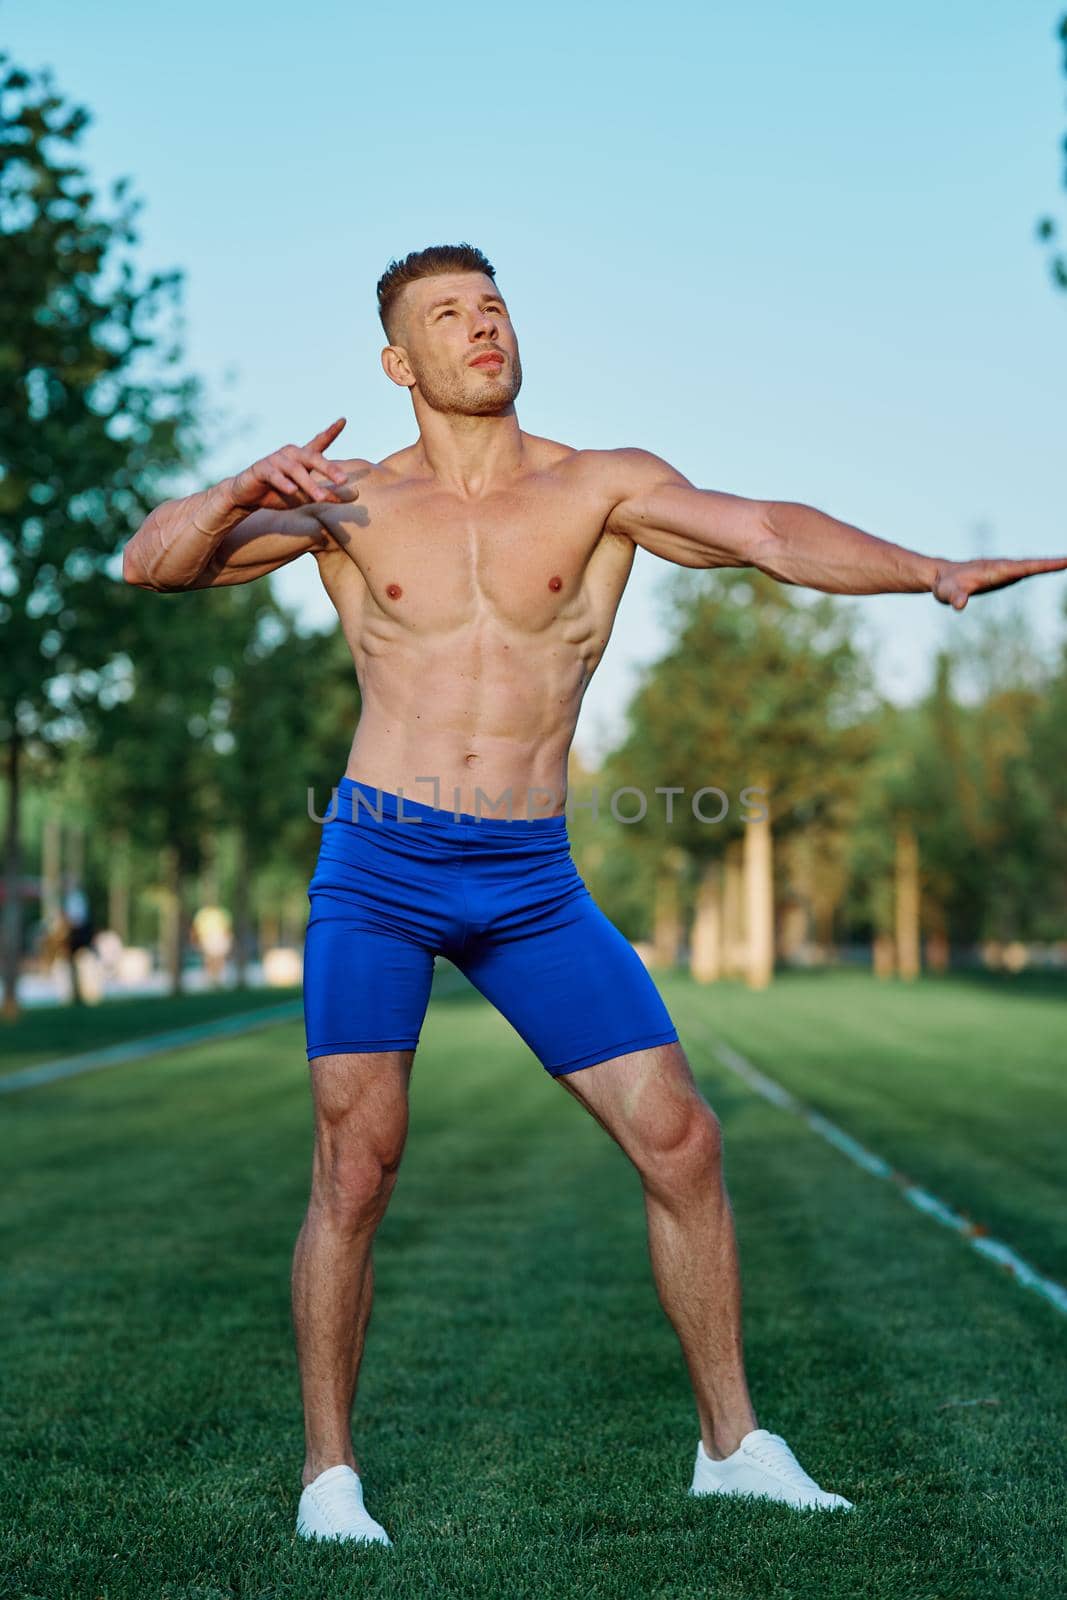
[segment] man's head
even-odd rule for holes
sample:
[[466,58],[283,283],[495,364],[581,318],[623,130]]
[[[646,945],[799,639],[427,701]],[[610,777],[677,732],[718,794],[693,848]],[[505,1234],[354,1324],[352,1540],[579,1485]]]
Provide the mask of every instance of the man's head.
[[[383,368],[393,381],[417,392],[433,410],[470,415],[493,415],[509,409],[520,389],[522,374],[517,342],[505,304],[496,287],[494,269],[481,251],[466,243],[428,247],[391,263],[377,285],[380,318],[389,343],[382,353]],[[501,359],[489,360],[490,351]]]

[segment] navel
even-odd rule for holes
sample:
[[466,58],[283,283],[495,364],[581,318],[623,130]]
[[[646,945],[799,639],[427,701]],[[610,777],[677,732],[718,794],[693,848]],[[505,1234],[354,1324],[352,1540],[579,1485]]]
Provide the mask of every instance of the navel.
[[390,583],[385,590],[388,597],[395,600],[401,598],[403,593],[401,586],[395,583]]
[[555,575],[548,580],[548,586],[551,591],[558,592],[562,587],[562,577]]

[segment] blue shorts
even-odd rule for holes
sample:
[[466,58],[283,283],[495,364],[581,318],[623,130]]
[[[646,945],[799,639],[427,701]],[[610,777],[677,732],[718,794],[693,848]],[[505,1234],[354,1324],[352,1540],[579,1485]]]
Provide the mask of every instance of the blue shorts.
[[397,796],[345,777],[337,784],[337,807],[328,806],[317,862],[308,890],[310,909],[304,952],[304,1005],[308,1060],[331,1053],[415,1050],[429,1000],[435,954],[445,955],[504,1016],[554,1077],[620,1055],[677,1040],[678,1033],[646,968],[630,943],[595,904],[572,859],[565,815],[529,820],[456,813],[403,798],[398,812]]

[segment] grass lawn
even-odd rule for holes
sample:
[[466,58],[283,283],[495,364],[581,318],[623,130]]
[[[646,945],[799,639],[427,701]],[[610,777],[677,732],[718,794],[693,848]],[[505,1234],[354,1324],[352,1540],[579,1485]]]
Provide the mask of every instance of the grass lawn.
[[226,989],[171,997],[110,998],[94,1006],[42,1006],[25,1010],[13,1023],[0,1020],[0,1073],[212,1020],[298,998],[301,992],[299,988]]
[[[768,996],[664,983],[703,1089],[725,1123],[728,1173],[743,1251],[749,1372],[761,1424],[784,1434],[819,1480],[858,1502],[854,1513],[821,1516],[686,1495],[699,1428],[679,1351],[651,1285],[638,1178],[598,1125],[547,1076],[504,1021],[468,992],[442,994],[431,1008],[413,1078],[411,1134],[396,1194],[375,1246],[377,1290],[355,1420],[368,1506],[394,1538],[393,1550],[304,1545],[294,1537],[303,1437],[288,1305],[288,1268],[309,1185],[311,1120],[301,1026],[294,1023],[14,1095],[5,1102],[3,1403],[3,1596],[49,1600],[336,1600],[350,1595],[555,1600],[597,1597],[968,1600],[1062,1593],[1065,1320],[716,1064],[704,1040],[716,1033],[945,1196],[962,1200],[1034,1258],[1053,1229],[1042,1157],[1057,1090],[1048,1016],[1029,996],[967,994],[948,983],[911,991],[850,977],[786,979]],[[983,1058],[969,1068],[956,1044],[973,1002]],[[919,1071],[911,1042],[938,1039]]]
[[723,1037],[755,1065],[911,1177],[1015,1247],[1042,1272],[1067,1282],[1067,1232],[1064,1228],[1067,1108],[1067,976],[933,978],[916,984],[874,981],[867,973],[781,975],[768,995],[754,994],[737,982],[701,989],[680,978],[662,984],[693,1065],[708,1058],[707,1037]]

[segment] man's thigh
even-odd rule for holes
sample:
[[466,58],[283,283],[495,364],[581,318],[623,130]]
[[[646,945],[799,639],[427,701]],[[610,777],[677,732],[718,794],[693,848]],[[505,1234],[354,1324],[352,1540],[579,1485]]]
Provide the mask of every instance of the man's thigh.
[[677,1147],[688,1135],[694,1115],[712,1114],[696,1083],[682,1045],[677,1041],[616,1057],[557,1077],[560,1084],[587,1109],[639,1167],[652,1155]]
[[415,1051],[432,988],[434,957],[431,947],[382,929],[367,926],[361,908],[348,905],[341,897],[316,895],[305,936],[303,1002],[308,1060],[313,1064],[324,1057],[394,1054]]
[[474,986],[511,1022],[548,1072],[555,1077],[677,1041],[677,1031],[650,974],[628,940],[596,904],[577,878],[578,890],[562,903],[539,906],[533,901],[501,929],[489,928],[453,958]]

